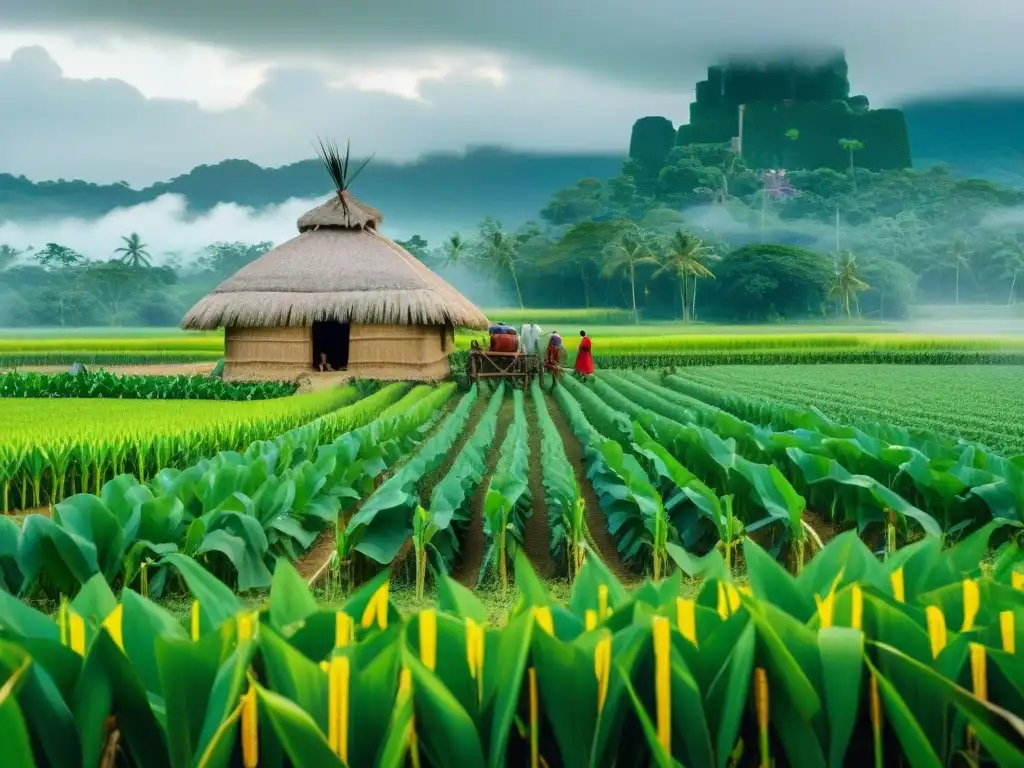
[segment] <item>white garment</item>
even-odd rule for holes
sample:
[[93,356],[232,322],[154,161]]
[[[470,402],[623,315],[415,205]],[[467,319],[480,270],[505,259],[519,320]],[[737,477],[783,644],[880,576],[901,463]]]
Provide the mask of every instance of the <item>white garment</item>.
[[540,344],[541,330],[539,326],[535,324],[525,324],[522,329],[522,334],[523,350],[526,354],[535,355],[539,355],[540,351]]

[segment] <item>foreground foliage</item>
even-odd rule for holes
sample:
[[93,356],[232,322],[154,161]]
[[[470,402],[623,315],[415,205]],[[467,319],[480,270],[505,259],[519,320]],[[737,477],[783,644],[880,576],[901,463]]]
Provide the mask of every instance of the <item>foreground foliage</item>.
[[98,576],[51,619],[0,592],[0,715],[3,721],[5,766],[189,766],[499,766],[796,765],[804,766],[885,765],[943,766],[960,757],[975,765],[1020,765],[1024,753],[1024,687],[1019,656],[1024,645],[1024,573],[1020,549],[1006,548],[990,576],[978,572],[988,536],[973,537],[946,551],[933,539],[905,548],[883,565],[850,533],[818,553],[798,579],[788,574],[754,544],[744,544],[750,585],[735,586],[719,561],[692,599],[680,597],[678,578],[626,591],[589,552],[567,606],[555,604],[521,555],[515,564],[521,600],[502,628],[484,626],[484,610],[471,593],[446,578],[439,585],[439,606],[403,618],[388,600],[388,574],[383,573],[351,596],[341,609],[318,607],[294,568],[279,563],[266,605],[254,612],[194,562],[177,554],[167,557],[197,599],[185,626],[157,605],[126,589],[118,600]]
[[[78,493],[56,506],[51,517],[35,514],[27,516],[20,528],[8,518],[0,518],[0,587],[16,594],[73,594],[97,573],[111,585],[139,585],[141,592],[157,595],[163,592],[170,574],[161,557],[172,552],[194,559],[220,578],[243,589],[268,587],[277,555],[295,559],[308,550],[320,533],[334,525],[344,504],[362,496],[374,479],[417,443],[439,409],[454,391],[454,384],[418,387],[399,401],[409,386],[397,382],[354,404],[269,440],[254,442],[242,453],[227,450],[183,470],[163,469],[147,484],[129,475],[119,475],[103,485],[100,494]],[[396,415],[380,415],[395,400],[405,404]]]

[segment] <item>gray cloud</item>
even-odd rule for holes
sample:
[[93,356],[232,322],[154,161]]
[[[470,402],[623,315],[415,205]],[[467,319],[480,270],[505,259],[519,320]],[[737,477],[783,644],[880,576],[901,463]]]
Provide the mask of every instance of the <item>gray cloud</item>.
[[515,2],[467,0],[392,0],[376,3],[343,3],[338,0],[91,0],[0,0],[0,28],[98,34],[123,33],[174,37],[220,45],[261,57],[317,54],[328,59],[353,52],[378,62],[399,49],[474,49],[513,55],[560,67],[589,69],[619,81],[688,88],[710,60],[729,54],[776,47],[838,45],[848,49],[858,88],[883,99],[922,92],[983,86],[1018,87],[1024,52],[1018,43],[1024,8],[1017,0],[863,0],[853,3],[842,0],[688,0],[519,0]]
[[97,182],[124,180],[136,185],[168,178],[201,163],[216,163],[228,157],[242,157],[264,165],[281,165],[312,156],[311,139],[318,134],[351,139],[356,152],[372,151],[386,159],[413,159],[426,151],[461,150],[473,145],[496,144],[515,148],[576,151],[601,150],[625,153],[632,121],[642,114],[672,114],[677,120],[685,115],[687,98],[651,89],[628,88],[576,73],[525,66],[505,67],[507,80],[500,88],[469,72],[422,84],[423,103],[387,94],[331,86],[322,73],[308,69],[276,69],[239,107],[218,111],[205,110],[191,102],[166,99],[147,99],[133,87],[119,80],[68,80],[43,48],[34,47],[17,50],[8,62],[0,61],[0,104],[4,104],[4,119],[0,121],[0,171],[36,178],[82,178]]

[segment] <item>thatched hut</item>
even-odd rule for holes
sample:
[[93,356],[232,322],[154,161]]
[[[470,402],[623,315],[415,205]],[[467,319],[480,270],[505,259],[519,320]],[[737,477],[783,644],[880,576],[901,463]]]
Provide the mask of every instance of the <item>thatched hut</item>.
[[382,213],[350,196],[347,155],[342,159],[335,149],[326,149],[321,158],[335,182],[338,194],[298,219],[299,235],[271,250],[227,279],[186,313],[182,328],[204,330],[225,327],[224,377],[232,379],[289,378],[318,369],[323,354],[333,370],[380,379],[437,380],[449,374],[448,356],[454,349],[454,328],[485,329],[488,323],[482,312],[412,255],[379,232]]

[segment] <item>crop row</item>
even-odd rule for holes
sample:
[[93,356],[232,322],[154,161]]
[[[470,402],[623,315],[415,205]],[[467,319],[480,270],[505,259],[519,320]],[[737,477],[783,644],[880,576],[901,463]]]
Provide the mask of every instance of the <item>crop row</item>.
[[224,348],[224,332],[204,333],[190,332],[174,334],[84,337],[71,335],[41,338],[24,335],[14,338],[0,337],[0,356],[16,353],[29,353],[33,354],[95,352],[101,353],[132,352],[166,352],[189,353],[193,352],[222,353]]
[[[851,471],[870,478],[905,497],[940,523],[945,535],[956,536],[990,518],[1004,518],[1019,522],[1024,504],[1024,475],[1019,464],[971,444],[950,440],[934,432],[909,430],[884,423],[862,423],[857,427],[841,426],[812,410],[783,408],[777,405],[750,401],[719,389],[706,388],[677,376],[665,377],[664,385],[686,404],[699,396],[701,403],[713,403],[710,415],[723,425],[721,431],[767,456],[782,458],[782,449],[790,460],[804,465],[804,477],[819,476],[829,469],[818,459],[804,459],[794,454],[794,445],[807,454],[832,458]],[[771,428],[760,428],[758,424],[771,424]],[[847,510],[851,501],[844,499]]]
[[555,602],[522,557],[515,564],[521,600],[500,628],[487,626],[485,609],[471,592],[450,579],[440,579],[438,607],[403,617],[389,600],[388,573],[382,573],[337,608],[319,607],[294,568],[279,562],[266,604],[255,612],[186,556],[168,555],[169,564],[195,597],[190,620],[182,621],[129,589],[118,600],[101,577],[95,577],[52,619],[0,592],[0,707],[4,720],[4,766],[21,768],[39,765],[96,766],[112,753],[125,768],[148,766],[313,765],[346,768],[564,766],[686,765],[695,768],[776,764],[818,767],[848,765],[1020,765],[1024,760],[1024,691],[1019,656],[1024,645],[1024,573],[1019,572],[1020,551],[1000,559],[991,575],[981,575],[979,561],[988,536],[975,536],[948,550],[921,541],[881,564],[851,532],[830,543],[796,579],[751,541],[743,546],[750,584],[739,588],[721,568],[709,575],[693,598],[681,598],[678,577],[627,592],[589,551],[567,606]]
[[89,490],[95,493],[112,477],[128,473],[144,481],[163,469],[185,467],[223,450],[243,451],[252,442],[267,440],[357,400],[360,392],[355,386],[278,399],[240,403],[205,401],[80,400],[70,399],[0,399],[0,422],[5,426],[0,441],[0,512],[55,504],[72,494]]
[[985,445],[1009,455],[1024,452],[1024,416],[1019,395],[1024,369],[1017,367],[934,367],[898,368],[867,366],[848,369],[813,368],[799,367],[752,371],[741,368],[726,368],[685,371],[685,378],[696,383],[794,407],[815,407],[840,423],[850,423],[883,421],[919,430],[941,432]]
[[294,394],[297,389],[297,384],[271,381],[226,383],[220,379],[200,375],[158,376],[119,375],[100,370],[95,372],[48,374],[16,372],[0,373],[0,398],[100,398],[166,400],[206,400],[245,401],[271,399]]
[[26,367],[39,367],[70,366],[77,363],[95,367],[108,366],[182,365],[192,363],[214,362],[222,358],[224,354],[222,349],[214,351],[159,351],[155,350],[133,351],[108,351],[101,349],[90,350],[54,351],[0,352],[0,369],[14,369]]
[[[821,535],[814,526],[855,527],[891,557],[897,538],[914,539],[918,530],[928,535],[959,537],[990,519],[1021,525],[1023,475],[1017,464],[968,446],[941,446],[932,439],[910,448],[910,441],[887,444],[884,433],[873,435],[833,424],[807,411],[790,413],[792,421],[777,431],[755,425],[695,398],[715,393],[675,391],[679,378],[668,376],[665,387],[637,374],[604,372],[588,388],[570,380],[556,393],[577,435],[588,448],[588,472],[624,558],[656,573],[675,544],[675,562],[689,571],[700,566],[691,559],[717,548],[726,554],[746,536],[754,535],[776,554],[788,556],[797,571],[811,546],[820,546]],[[628,496],[603,489],[609,472],[630,488]]]
[[[200,560],[206,568],[240,589],[266,587],[270,582],[270,568],[279,554],[294,559],[307,550],[322,531],[335,524],[340,509],[368,491],[375,479],[422,438],[455,386],[421,386],[404,395],[408,385],[393,384],[349,406],[269,440],[252,442],[243,454],[227,450],[183,470],[163,469],[148,484],[126,474],[106,482],[98,495],[77,494],[56,505],[51,518],[36,514],[26,516],[20,528],[8,518],[0,518],[0,568],[7,589],[20,595],[40,590],[73,595],[89,578],[100,573],[110,584],[143,584],[150,593],[162,593],[167,575],[166,554],[177,553]],[[389,404],[398,402],[402,406],[395,415],[381,416]]]

